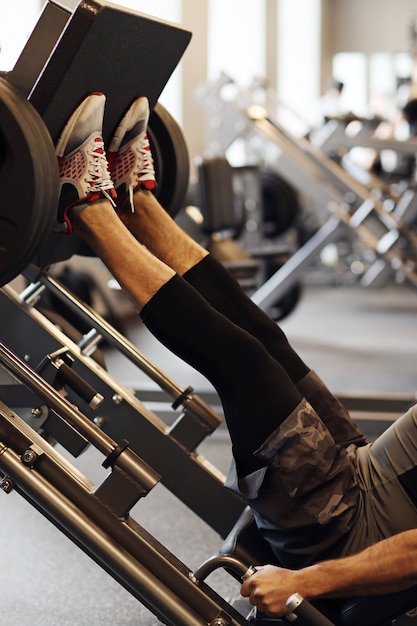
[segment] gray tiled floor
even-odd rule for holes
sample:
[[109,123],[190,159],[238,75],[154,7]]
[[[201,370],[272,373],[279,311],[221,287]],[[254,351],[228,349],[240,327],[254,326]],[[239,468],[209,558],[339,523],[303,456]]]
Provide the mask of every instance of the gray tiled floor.
[[[307,289],[296,310],[282,324],[290,339],[308,363],[315,368],[334,391],[355,393],[415,394],[417,387],[417,293],[411,289],[393,286],[379,291],[352,289]],[[34,626],[155,626],[159,621],[16,494],[2,495],[2,540],[0,558],[2,581],[1,624],[12,626],[27,624]],[[220,542],[216,534],[159,485],[134,508],[134,517],[191,568],[215,552]],[[159,346],[136,320],[129,328],[129,336],[144,354],[182,386],[192,384],[199,393],[210,388],[203,378]],[[229,464],[230,452],[226,431],[222,427],[201,446],[200,452],[224,472]],[[107,356],[108,369],[124,384],[139,388],[150,383],[131,365],[110,350]],[[76,462],[80,470],[93,477],[96,470],[96,457],[89,451]],[[213,581],[226,596],[237,591],[236,583],[224,575]]]

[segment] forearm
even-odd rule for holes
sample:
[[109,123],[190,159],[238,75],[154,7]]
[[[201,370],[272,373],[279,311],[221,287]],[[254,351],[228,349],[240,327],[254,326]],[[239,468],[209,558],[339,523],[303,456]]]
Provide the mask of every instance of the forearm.
[[351,596],[380,594],[402,590],[417,583],[417,531],[413,530],[392,537],[376,544],[355,555],[337,560],[323,562],[295,573],[300,593],[310,599],[320,597],[347,597]]
[[321,563],[299,570],[289,570],[269,565],[259,568],[257,572],[246,580],[241,589],[242,596],[249,597],[251,603],[266,613],[273,615],[281,615],[287,612],[286,601],[294,593],[299,593],[307,600],[335,597],[349,597],[384,594],[405,589],[417,583],[417,530],[412,530],[397,535],[378,543],[355,555]]

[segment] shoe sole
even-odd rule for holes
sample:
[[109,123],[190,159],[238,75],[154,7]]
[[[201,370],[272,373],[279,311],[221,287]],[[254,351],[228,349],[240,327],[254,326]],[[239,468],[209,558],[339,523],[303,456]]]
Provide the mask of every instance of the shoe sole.
[[58,158],[62,158],[65,152],[65,149],[71,136],[75,128],[85,111],[87,106],[89,106],[92,100],[97,100],[97,108],[102,107],[104,114],[104,109],[106,98],[104,94],[100,92],[95,92],[88,95],[80,104],[69,119],[64,127],[56,145],[56,154]]

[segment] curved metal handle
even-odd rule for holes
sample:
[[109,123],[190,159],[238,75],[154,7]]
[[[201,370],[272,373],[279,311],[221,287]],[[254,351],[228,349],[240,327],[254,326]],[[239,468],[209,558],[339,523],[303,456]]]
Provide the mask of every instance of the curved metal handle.
[[190,579],[197,583],[203,582],[207,576],[217,569],[222,568],[228,568],[234,571],[243,582],[256,572],[256,568],[243,563],[235,557],[230,555],[217,555],[212,557],[211,557],[204,562],[192,573],[190,573]]

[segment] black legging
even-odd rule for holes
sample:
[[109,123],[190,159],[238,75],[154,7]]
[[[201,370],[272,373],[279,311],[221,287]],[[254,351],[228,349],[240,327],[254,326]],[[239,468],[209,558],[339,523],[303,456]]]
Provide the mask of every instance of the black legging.
[[258,339],[269,353],[284,369],[301,394],[306,398],[316,411],[329,430],[336,443],[346,447],[351,444],[360,446],[366,444],[366,439],[341,403],[330,391],[316,373],[311,371],[290,345],[284,333],[274,321],[252,301],[231,274],[212,255],[208,255],[184,274],[184,278],[219,312]]
[[277,427],[299,404],[302,397],[282,365],[272,357],[258,339],[235,324],[213,308],[193,287],[180,277],[176,275],[157,292],[141,311],[141,317],[152,334],[174,353],[201,373],[212,383],[221,400],[233,447],[233,452],[239,473],[247,473],[259,468],[261,464],[252,454]]
[[290,345],[284,333],[274,321],[256,305],[252,301],[237,282],[224,267],[212,255],[207,255],[200,262],[185,273],[184,278],[217,310],[258,339],[271,355],[275,359],[281,364],[293,382],[298,383],[310,370]]

